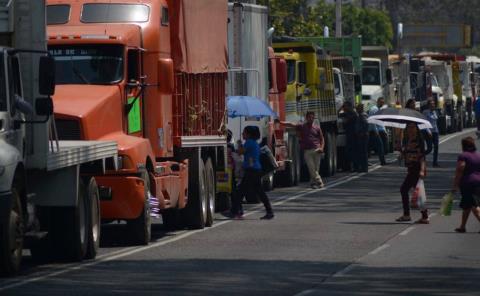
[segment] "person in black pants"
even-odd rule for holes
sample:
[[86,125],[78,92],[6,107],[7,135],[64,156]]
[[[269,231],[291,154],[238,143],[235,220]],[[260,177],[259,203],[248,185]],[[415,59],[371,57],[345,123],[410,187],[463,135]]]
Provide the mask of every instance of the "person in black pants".
[[[425,153],[424,140],[420,131],[415,123],[408,123],[405,130],[403,140],[403,155],[407,169],[407,174],[400,188],[402,199],[403,215],[396,219],[397,222],[406,222],[411,221],[409,198],[409,190],[415,187],[420,178],[424,179],[426,175]],[[429,224],[429,219],[427,207],[421,208],[421,218],[414,223]]]
[[260,219],[270,219],[274,218],[274,215],[271,204],[268,197],[264,191],[261,183],[262,173],[260,162],[259,160],[260,156],[260,147],[256,140],[258,139],[258,134],[253,126],[248,126],[244,128],[242,135],[245,140],[244,146],[240,148],[240,153],[243,153],[244,157],[243,167],[244,171],[244,175],[240,184],[239,189],[234,195],[235,196],[231,211],[232,217],[239,219],[243,219],[242,197],[249,194],[254,194],[258,196],[264,205],[267,213]]

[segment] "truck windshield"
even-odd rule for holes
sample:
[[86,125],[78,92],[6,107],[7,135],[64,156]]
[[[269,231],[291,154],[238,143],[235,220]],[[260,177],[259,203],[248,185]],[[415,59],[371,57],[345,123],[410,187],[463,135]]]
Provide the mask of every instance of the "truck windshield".
[[362,84],[365,85],[380,85],[380,67],[379,63],[372,61],[365,61],[363,62],[362,71]]
[[85,23],[113,23],[136,22],[148,22],[150,10],[147,5],[137,4],[102,3],[90,3],[85,5],[84,3],[81,17],[81,21]]
[[295,80],[295,71],[296,61],[294,60],[288,60],[286,61],[287,65],[287,74],[288,84],[293,83]]
[[49,47],[49,53],[55,59],[56,71],[56,84],[97,84],[104,85],[117,83],[123,79],[123,46],[119,45],[56,45]]

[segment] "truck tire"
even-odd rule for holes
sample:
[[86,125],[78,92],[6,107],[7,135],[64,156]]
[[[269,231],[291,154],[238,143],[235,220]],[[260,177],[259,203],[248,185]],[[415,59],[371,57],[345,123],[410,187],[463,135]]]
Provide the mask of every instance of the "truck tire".
[[287,145],[287,154],[290,161],[285,162],[285,168],[283,171],[279,171],[274,174],[275,178],[274,183],[275,187],[289,187],[298,185],[299,170],[298,149],[298,145],[296,137],[289,135]]
[[336,159],[335,161],[336,153],[335,154],[336,149],[335,136],[332,132],[327,132],[325,136],[325,141],[324,158],[322,159],[321,164],[320,172],[322,176],[329,177],[334,175],[335,171]]
[[0,275],[5,276],[10,276],[14,275],[19,271],[21,263],[23,246],[24,224],[24,220],[23,209],[21,201],[21,194],[22,190],[17,185],[13,185],[12,189],[11,202],[8,209],[4,212],[8,213],[5,217],[0,217]]
[[[262,177],[262,184],[264,191],[272,191],[274,188],[274,172],[270,172]],[[257,201],[258,203],[258,200]]]
[[52,207],[49,234],[55,252],[51,255],[55,255],[56,259],[63,259],[69,261],[82,261],[86,255],[88,246],[89,222],[88,224],[90,207],[87,195],[87,191],[83,182],[79,180],[79,187],[76,207]]
[[126,222],[129,228],[130,235],[134,243],[140,245],[149,245],[151,238],[151,220],[149,200],[150,182],[149,172],[145,170],[141,172],[141,177],[144,182],[144,206],[142,211],[139,217],[135,219]]
[[90,207],[89,223],[88,228],[88,243],[87,252],[85,258],[88,259],[93,259],[96,257],[98,250],[100,246],[101,228],[100,200],[99,197],[98,187],[95,179],[93,177],[88,180],[87,194]]
[[213,225],[214,220],[215,216],[215,202],[216,192],[215,179],[215,175],[211,158],[208,158],[205,164],[206,183],[207,195],[207,216],[205,226],[209,227]]
[[189,181],[188,200],[186,208],[183,211],[185,222],[188,227],[194,229],[203,229],[206,225],[208,201],[207,200],[207,184],[205,166],[202,160],[199,156],[196,155],[191,157],[189,163]]

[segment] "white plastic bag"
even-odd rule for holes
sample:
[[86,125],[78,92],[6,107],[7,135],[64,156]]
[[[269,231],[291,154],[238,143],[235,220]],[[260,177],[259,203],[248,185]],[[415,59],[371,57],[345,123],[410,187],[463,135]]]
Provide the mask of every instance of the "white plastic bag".
[[427,201],[425,189],[423,179],[420,178],[417,183],[414,191],[412,195],[411,203],[411,207],[414,208],[419,208],[422,210],[424,210],[426,206],[426,201]]

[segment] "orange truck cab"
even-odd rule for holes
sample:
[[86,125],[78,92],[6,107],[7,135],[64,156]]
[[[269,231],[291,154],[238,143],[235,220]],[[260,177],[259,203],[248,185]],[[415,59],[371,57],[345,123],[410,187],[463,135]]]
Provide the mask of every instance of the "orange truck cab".
[[[54,98],[56,124],[59,137],[66,140],[112,140],[118,142],[118,153],[121,160],[120,168],[97,177],[101,198],[101,214],[103,221],[126,220],[132,237],[137,243],[148,244],[151,233],[151,216],[161,212],[165,224],[174,226],[178,221],[177,209],[182,214],[190,227],[199,228],[212,225],[216,199],[215,172],[224,170],[226,158],[226,139],[221,132],[225,114],[226,52],[226,0],[201,1],[147,0],[121,0],[102,2],[91,0],[48,0],[47,12],[49,53],[56,60],[57,88]],[[201,49],[204,44],[209,44],[208,48]]]

